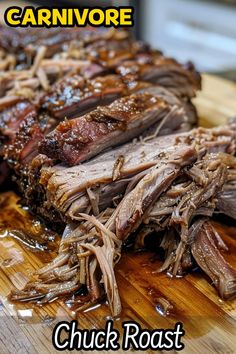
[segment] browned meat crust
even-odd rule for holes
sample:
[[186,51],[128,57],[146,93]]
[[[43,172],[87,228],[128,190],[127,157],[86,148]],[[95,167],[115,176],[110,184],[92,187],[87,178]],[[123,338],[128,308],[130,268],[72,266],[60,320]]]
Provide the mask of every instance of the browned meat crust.
[[105,149],[125,142],[141,134],[150,126],[163,123],[159,130],[171,127],[171,130],[180,129],[182,124],[188,121],[187,115],[181,102],[169,92],[154,86],[150,91],[147,89],[119,99],[115,101],[108,106],[100,107],[85,116],[68,121],[65,121],[58,125],[56,129],[45,138],[40,145],[39,151],[49,157],[66,163],[71,166],[79,163],[90,158]]

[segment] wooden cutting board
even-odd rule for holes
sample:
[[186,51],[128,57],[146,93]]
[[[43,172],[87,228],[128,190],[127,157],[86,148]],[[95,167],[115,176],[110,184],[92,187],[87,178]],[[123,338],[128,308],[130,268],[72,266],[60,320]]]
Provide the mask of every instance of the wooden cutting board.
[[[172,279],[163,274],[155,273],[160,264],[151,253],[126,253],[122,258],[116,269],[116,274],[120,291],[123,308],[123,312],[120,318],[114,321],[116,327],[121,328],[122,320],[135,320],[144,328],[173,328],[176,322],[182,321],[186,333],[183,340],[185,347],[182,353],[225,354],[231,354],[236,353],[236,301],[222,302],[209,281],[201,272],[190,274],[183,278]],[[0,354],[14,353],[23,354],[28,353],[32,354],[37,353],[43,354],[56,353],[52,345],[51,337],[53,328],[58,321],[65,320],[77,319],[81,328],[104,328],[106,320],[111,318],[107,304],[98,305],[84,313],[76,313],[70,305],[62,302],[55,302],[43,307],[36,306],[31,304],[19,305],[11,304],[6,298],[13,286],[22,288],[33,272],[49,259],[50,255],[32,250],[4,232],[4,227],[11,227],[17,229],[24,219],[27,212],[18,208],[10,209],[4,204],[4,195],[0,195],[0,225],[2,230],[0,236]],[[213,76],[203,75],[203,90],[195,100],[201,119],[201,125],[210,126],[224,123],[228,117],[236,116],[236,85]],[[236,268],[236,226],[221,218],[220,222],[215,220],[215,225],[229,247],[229,252],[224,256]],[[40,227],[36,220],[31,220],[35,233],[40,232]],[[5,199],[11,199],[14,206],[15,196],[11,194],[6,194]],[[166,300],[169,304],[168,314],[164,310]]]

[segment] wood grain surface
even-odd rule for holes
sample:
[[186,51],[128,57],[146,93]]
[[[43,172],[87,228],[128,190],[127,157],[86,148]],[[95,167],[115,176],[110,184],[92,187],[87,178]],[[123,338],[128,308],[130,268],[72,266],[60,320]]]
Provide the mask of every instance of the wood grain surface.
[[[182,353],[221,354],[236,354],[236,301],[223,302],[201,271],[190,274],[183,278],[174,279],[156,272],[160,264],[152,253],[125,253],[116,269],[116,274],[120,291],[123,308],[121,317],[113,321],[118,330],[124,320],[137,320],[143,328],[171,328],[179,321],[183,322],[186,333],[183,340],[185,347]],[[4,228],[16,227],[27,212],[15,207],[13,214],[9,209],[9,221],[10,225],[6,225],[4,207],[0,211],[0,225],[2,230],[0,236],[0,354],[26,353],[37,354],[57,353],[51,342],[52,331],[57,321],[77,319],[79,324],[80,328],[104,328],[106,320],[110,318],[109,308],[105,304],[99,305],[95,308],[89,309],[84,313],[78,313],[73,310],[70,305],[62,302],[54,302],[48,305],[41,307],[31,304],[20,305],[12,304],[7,300],[7,296],[13,287],[22,288],[35,270],[48,260],[50,255],[32,251],[14,238],[4,233]],[[228,117],[236,116],[236,85],[216,77],[204,75],[203,80],[203,90],[195,100],[200,117],[202,125],[210,126],[224,123]],[[224,256],[236,268],[236,226],[225,219],[214,221],[216,227],[229,247],[229,252]],[[168,316],[163,313],[163,303],[167,300],[170,304]],[[14,195],[7,193],[7,198],[13,198],[14,205]]]

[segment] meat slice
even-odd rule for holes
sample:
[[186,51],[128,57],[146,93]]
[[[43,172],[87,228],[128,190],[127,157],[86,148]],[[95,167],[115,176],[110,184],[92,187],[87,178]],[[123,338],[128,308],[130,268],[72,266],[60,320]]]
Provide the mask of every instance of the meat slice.
[[[64,78],[52,86],[49,92],[48,92],[40,99],[40,105],[45,109],[49,110],[50,114],[58,118],[70,118],[77,117],[95,108],[99,105],[105,105],[113,101],[118,97],[127,95],[144,88],[144,89],[152,85],[141,75],[136,77],[142,81],[137,81],[135,76],[123,76],[108,74],[103,67],[95,64],[90,64],[81,66],[80,73],[71,75]],[[189,113],[192,109],[192,116],[196,118],[196,112],[189,101]],[[104,73],[107,73],[104,77],[98,76]],[[97,76],[96,78],[90,79],[91,76]],[[182,82],[180,86],[178,83],[178,87],[182,87]]]
[[147,81],[165,87],[178,96],[191,98],[195,96],[197,91],[201,88],[201,79],[200,75],[195,69],[193,64],[189,62],[185,65],[181,65],[174,59],[164,57],[161,53],[155,51],[151,51],[148,53],[144,53],[138,54],[132,59],[121,62],[115,69],[118,74],[125,77],[131,75],[136,76],[140,80]]
[[[109,76],[98,78],[95,80],[87,80],[78,75],[75,75],[64,80],[53,87],[54,93],[48,94],[42,98],[40,103],[36,106],[28,100],[20,98],[19,96],[6,96],[0,100],[0,134],[2,142],[7,144],[11,143],[6,156],[9,159],[24,163],[21,157],[25,154],[20,152],[20,146],[26,151],[25,145],[27,140],[28,149],[34,150],[29,156],[36,156],[38,152],[38,144],[45,134],[52,130],[63,117],[70,118],[76,112],[77,116],[85,111],[91,110],[99,104],[114,100],[117,97],[125,94],[128,90],[127,84],[115,76]],[[133,82],[133,87],[139,88],[147,85]],[[40,128],[46,124],[48,129]],[[18,151],[17,152],[14,158],[14,151]],[[47,117],[47,123],[45,123],[45,117]],[[31,133],[34,129],[35,134]]]
[[105,43],[104,41],[95,42],[90,46],[88,46],[85,50],[86,55],[80,59],[88,59],[97,64],[105,68],[111,72],[116,73],[123,77],[134,77],[138,80],[145,81],[165,87],[180,97],[192,98],[201,87],[201,77],[191,62],[182,65],[175,60],[164,56],[160,51],[153,50],[146,44],[142,42],[137,42],[126,40],[121,42],[115,41],[109,41],[109,43]]
[[0,112],[0,139],[4,141],[6,143],[13,140],[17,131],[18,131],[20,125],[23,120],[28,116],[36,114],[37,109],[36,108],[33,104],[26,100],[21,100],[19,97],[18,102],[13,101],[13,105],[10,106]]
[[195,260],[199,266],[210,278],[217,289],[221,298],[225,300],[236,296],[236,270],[231,267],[226,261],[223,257],[219,250],[219,247],[216,241],[217,235],[215,236],[216,232],[210,222],[205,222],[199,230],[195,236],[191,245],[191,251]]
[[54,131],[45,137],[39,148],[40,153],[46,154],[49,157],[66,163],[71,166],[79,163],[90,158],[105,149],[125,142],[145,132],[146,129],[154,125],[159,125],[159,131],[165,128],[168,123],[173,129],[180,127],[182,123],[188,121],[182,103],[174,95],[162,88],[156,87],[150,90],[145,88],[142,92],[138,92],[126,97],[117,100],[108,106],[98,108],[89,114],[69,121],[65,121],[58,125]]
[[136,41],[131,38],[123,33],[118,31],[118,32],[115,31],[109,39],[101,38],[87,45],[82,52],[82,58],[88,58],[90,61],[98,63],[110,69],[114,69],[118,65],[125,60],[133,58],[140,53],[150,53],[150,46],[146,43],[142,41]]
[[[13,104],[0,112],[0,162],[0,186],[10,175],[10,169],[8,165],[7,161],[3,161],[3,158],[8,158],[8,150],[10,145],[14,143],[17,133],[24,121],[31,119],[37,115],[37,109],[35,105],[26,100],[20,100],[16,100],[18,101],[13,100]],[[14,151],[13,156],[16,156],[16,151]]]
[[56,121],[48,115],[44,113],[39,113],[35,110],[30,112],[30,114],[24,116],[21,122],[19,122],[19,127],[10,143],[5,147],[4,155],[6,160],[13,166],[16,172],[24,171],[24,168],[32,161],[33,157],[38,156],[38,143],[42,140],[44,135],[52,129],[56,125]]
[[[90,80],[86,79],[79,75],[73,75],[65,78],[53,86],[50,92],[45,95],[40,101],[41,107],[49,111],[51,115],[57,118],[70,118],[77,117],[95,108],[99,105],[104,105],[109,103],[121,96],[128,94],[129,90],[126,83],[117,75],[108,75],[104,77],[97,77],[96,79]],[[133,90],[139,88],[139,84],[133,81]]]
[[124,77],[135,76],[138,80],[151,82],[167,88],[176,94],[177,96],[190,98],[196,96],[196,91],[201,88],[201,79],[200,75],[196,70],[193,64],[189,62],[183,66],[174,59],[165,57],[162,52],[153,50],[146,44],[142,42],[137,42],[125,40],[120,43],[117,41],[109,41],[109,43],[103,42],[105,41],[95,42],[85,50],[87,59],[88,58],[92,61],[100,64],[104,67],[106,67]]
[[30,120],[37,115],[37,107],[28,101],[24,100],[19,100],[18,102],[13,104],[0,112],[0,154],[1,158],[0,167],[0,186],[10,175],[9,162],[13,163],[13,159],[15,161],[17,153],[14,148],[13,155],[10,159],[12,161],[3,161],[3,157],[8,160],[10,156],[8,150],[14,143],[17,135],[20,128],[24,123],[26,121]]

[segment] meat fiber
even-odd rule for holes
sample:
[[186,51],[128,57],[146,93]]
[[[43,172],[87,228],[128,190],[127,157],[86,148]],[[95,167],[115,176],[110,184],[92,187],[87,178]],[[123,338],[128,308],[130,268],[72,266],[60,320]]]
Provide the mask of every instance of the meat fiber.
[[226,300],[235,296],[236,294],[236,270],[231,267],[225,260],[219,250],[219,247],[216,241],[217,237],[216,232],[212,226],[209,222],[205,222],[202,226],[198,231],[198,233],[194,235],[191,246],[191,251],[195,260],[199,266],[210,278],[214,285],[217,289],[221,298]]
[[197,153],[192,147],[185,147],[183,148],[176,149],[176,152],[171,155],[167,161],[163,159],[144,176],[137,184],[133,190],[126,195],[117,208],[116,221],[116,235],[121,239],[125,239],[130,234],[136,230],[146,216],[150,209],[161,194],[166,191],[173,182],[179,175],[181,170],[185,166],[190,165],[197,159]]
[[226,185],[224,189],[220,194],[218,198],[217,210],[221,213],[226,215],[236,220],[236,207],[235,203],[236,197],[236,186],[234,185],[228,186]]
[[218,212],[219,212],[228,216],[236,220],[236,207],[235,203],[236,197],[236,169],[235,160],[230,161],[233,162],[229,166],[227,180],[223,188],[223,190],[218,196],[217,208]]
[[202,184],[199,183],[199,179],[193,181],[193,185],[189,194],[183,196],[177,206],[173,211],[170,222],[172,226],[180,228],[180,241],[176,250],[173,268],[171,271],[174,275],[178,274],[182,258],[189,242],[189,228],[197,209],[198,209],[209,200],[217,196],[218,192],[221,191],[226,180],[227,176],[227,168],[218,156],[209,156],[207,155],[200,164],[202,172],[205,174],[205,178]]

